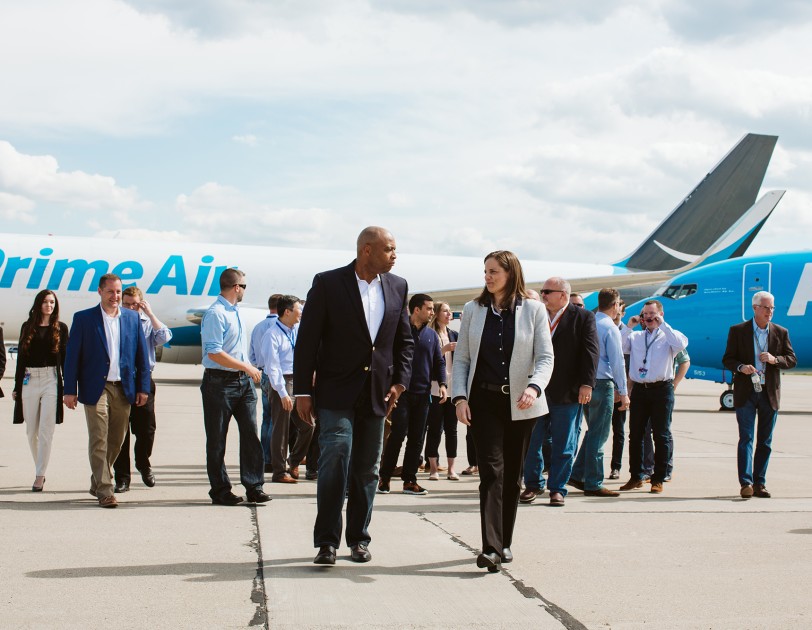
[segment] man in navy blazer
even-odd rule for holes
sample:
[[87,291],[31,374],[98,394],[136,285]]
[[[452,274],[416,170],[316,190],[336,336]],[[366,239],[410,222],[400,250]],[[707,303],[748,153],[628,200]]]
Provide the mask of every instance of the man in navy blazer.
[[138,314],[134,311],[120,308],[122,297],[122,281],[115,274],[105,274],[100,278],[98,290],[101,300],[99,306],[78,312],[74,315],[67,348],[64,369],[64,403],[70,409],[75,409],[78,401],[84,406],[89,436],[89,457],[91,469],[90,493],[98,498],[100,507],[113,508],[117,506],[111,468],[119,453],[128,428],[131,405],[144,406],[150,390],[150,372],[146,342]]
[[413,342],[407,308],[408,288],[404,279],[389,273],[396,260],[394,236],[382,227],[368,227],[357,237],[357,259],[347,266],[317,274],[306,300],[294,354],[294,390],[299,417],[305,419],[316,413],[320,427],[319,442],[320,450],[317,493],[317,516],[314,528],[314,544],[319,550],[314,563],[334,565],[336,550],[341,540],[343,502],[347,493],[347,518],[346,539],[353,561],[366,562],[372,559],[367,547],[371,539],[368,530],[378,479],[378,467],[382,449],[384,420],[410,382]]

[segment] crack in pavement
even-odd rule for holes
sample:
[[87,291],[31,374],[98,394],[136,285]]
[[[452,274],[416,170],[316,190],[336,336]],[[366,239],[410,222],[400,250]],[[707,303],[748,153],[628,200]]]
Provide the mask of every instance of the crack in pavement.
[[247,544],[257,553],[257,567],[255,576],[252,582],[251,599],[256,605],[256,609],[253,617],[249,623],[249,627],[260,626],[265,630],[269,630],[269,621],[267,603],[267,593],[265,588],[264,571],[264,564],[260,532],[256,505],[250,505],[251,516],[251,520],[254,531],[252,539]]
[[[521,595],[529,599],[536,599],[540,601],[545,611],[558,621],[568,630],[587,630],[587,627],[562,608],[548,600],[535,589],[512,575],[502,564],[500,573],[505,575]],[[475,556],[479,555],[479,551],[426,516],[426,513],[416,513],[417,517],[435,527],[444,533],[454,542]]]

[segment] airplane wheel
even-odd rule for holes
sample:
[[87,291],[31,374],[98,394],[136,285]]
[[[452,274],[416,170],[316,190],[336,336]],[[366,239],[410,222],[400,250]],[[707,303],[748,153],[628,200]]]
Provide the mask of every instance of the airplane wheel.
[[720,400],[721,410],[730,411],[734,410],[734,397],[733,390],[727,390],[720,396]]

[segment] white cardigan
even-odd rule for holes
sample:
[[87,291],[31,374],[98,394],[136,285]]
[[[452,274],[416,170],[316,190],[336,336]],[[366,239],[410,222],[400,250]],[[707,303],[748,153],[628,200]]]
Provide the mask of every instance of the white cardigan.
[[[540,301],[525,299],[515,308],[515,339],[509,369],[509,374],[512,420],[523,420],[535,418],[549,413],[544,392],[552,374],[554,361],[553,348],[546,309]],[[469,399],[488,307],[482,306],[475,301],[470,301],[464,307],[454,359],[452,383],[452,399],[463,396]],[[530,408],[523,410],[517,409],[516,402],[521,394],[530,384],[538,385],[541,394]]]

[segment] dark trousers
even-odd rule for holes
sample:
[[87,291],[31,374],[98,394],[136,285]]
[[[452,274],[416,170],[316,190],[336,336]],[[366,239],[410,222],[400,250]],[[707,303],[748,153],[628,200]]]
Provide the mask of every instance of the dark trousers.
[[419,394],[405,391],[398,400],[398,404],[390,415],[392,424],[391,431],[384,448],[380,474],[382,479],[389,480],[396,465],[398,457],[404,438],[408,439],[404,455],[401,478],[405,482],[416,482],[416,477],[423,445],[430,398],[430,393]]
[[447,458],[457,458],[457,445],[458,447],[456,408],[449,398],[441,405],[439,397],[432,397],[428,413],[428,424],[425,453],[426,457],[439,457],[439,447],[443,433],[445,433],[445,449]]
[[130,432],[135,436],[134,447],[135,466],[137,470],[143,471],[151,468],[150,458],[152,453],[156,428],[155,408],[154,404],[156,387],[154,381],[150,378],[150,392],[146,403],[142,408],[132,404],[129,419],[129,426],[118,456],[114,464],[114,473],[116,482],[125,481],[129,484],[131,477],[130,440]]
[[264,460],[256,424],[256,405],[257,399],[253,382],[244,372],[206,369],[201,386],[206,444],[207,472],[211,488],[208,494],[213,498],[222,498],[230,492],[232,487],[225,465],[226,440],[229,424],[232,417],[236,420],[239,432],[240,445],[239,454],[241,483],[247,491],[261,490],[264,482]]
[[674,391],[671,383],[656,387],[645,387],[637,382],[632,389],[630,411],[630,433],[629,454],[631,479],[643,479],[645,475],[643,460],[644,441],[646,425],[651,422],[655,451],[654,471],[651,477],[652,482],[662,482],[667,474],[667,466],[672,452],[672,440],[670,428],[671,417],[674,403]]
[[622,468],[622,458],[625,442],[625,428],[627,412],[618,410],[621,405],[619,401],[614,404],[614,409],[612,419],[612,431],[613,441],[611,461],[610,469],[620,471]]
[[319,439],[320,429],[320,424],[318,419],[315,419],[315,424],[313,433],[311,437],[310,444],[307,454],[306,463],[306,471],[311,474],[318,473],[318,465],[320,453]]
[[474,388],[471,394],[469,404],[471,411],[471,427],[476,449],[480,480],[479,486],[482,547],[482,553],[501,553],[503,548],[511,547],[521,485],[522,467],[536,419],[514,422],[511,418],[511,407],[514,402],[510,395]]
[[[286,473],[290,426],[294,424],[298,430],[294,444],[290,451],[290,464],[291,468],[297,467],[307,454],[314,428],[299,418],[295,405],[291,411],[286,411],[282,406],[282,400],[279,394],[273,389],[272,394],[273,416],[274,420],[271,437],[271,456],[274,478],[282,477]],[[288,396],[292,398],[293,376],[285,376],[285,384]]]
[[468,462],[469,466],[478,466],[477,461],[476,450],[474,442],[472,430],[469,426],[466,430],[466,450]]

